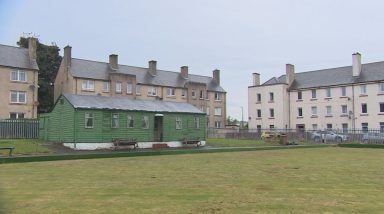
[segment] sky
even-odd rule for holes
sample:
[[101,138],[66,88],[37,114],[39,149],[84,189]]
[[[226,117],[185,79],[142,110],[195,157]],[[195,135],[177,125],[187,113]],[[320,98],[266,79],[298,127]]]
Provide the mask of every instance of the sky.
[[159,69],[175,71],[179,71],[181,66],[188,65],[190,73],[211,76],[214,69],[221,69],[221,85],[227,92],[227,115],[241,120],[241,107],[244,107],[244,120],[248,118],[247,114],[248,102],[248,88],[252,83],[252,73],[259,72],[263,82],[274,76],[285,74],[285,63],[295,64],[296,72],[300,72],[351,65],[353,52],[361,52],[363,63],[384,61],[384,29],[383,25],[384,17],[384,2],[380,0],[270,0],[266,1],[252,0],[161,0],[124,0],[95,1],[85,0],[81,1],[71,0],[60,1],[40,0],[29,1],[23,0],[0,0],[0,44],[15,45],[20,36],[31,33],[39,38],[40,42],[47,44],[55,43],[61,48],[67,45],[72,45],[72,57],[101,61],[108,61],[109,54],[114,53],[119,54],[119,64],[147,67],[149,60],[157,60]]

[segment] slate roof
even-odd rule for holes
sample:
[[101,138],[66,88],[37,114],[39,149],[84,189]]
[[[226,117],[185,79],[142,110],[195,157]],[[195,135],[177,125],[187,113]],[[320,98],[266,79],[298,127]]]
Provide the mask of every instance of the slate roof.
[[75,108],[86,109],[98,109],[121,110],[143,111],[152,112],[159,112],[188,113],[205,114],[194,106],[188,103],[176,102],[157,101],[145,100],[138,100],[127,98],[115,97],[97,96],[85,95],[63,94],[63,95]]
[[39,69],[36,60],[30,60],[28,49],[18,47],[3,45],[0,44],[0,66],[4,66],[18,68],[37,70]]
[[[352,75],[352,66],[349,66],[334,68],[319,70],[297,73],[295,73],[295,79],[290,89],[299,89],[308,88],[323,87],[337,85],[344,85],[356,83],[361,83],[375,81],[384,81],[384,61],[380,62],[368,63],[362,65],[362,71],[359,78],[354,78]],[[277,78],[273,77],[261,85],[285,84],[286,80],[286,75],[283,75]]]
[[[147,73],[148,68],[139,67],[123,65],[118,65],[118,69],[117,73],[121,73],[135,75],[137,83],[141,84],[154,85],[158,85],[174,87],[185,87],[185,84],[189,82],[193,82],[206,84],[208,90],[213,91],[225,92],[225,90],[219,85],[210,77],[190,74],[188,76],[188,80],[181,77],[179,72],[166,71],[162,70],[157,70],[157,75],[153,77]],[[104,62],[100,62],[81,59],[72,58],[70,70],[72,75],[76,77],[93,79],[108,80],[108,75],[110,71],[110,67],[108,63]]]

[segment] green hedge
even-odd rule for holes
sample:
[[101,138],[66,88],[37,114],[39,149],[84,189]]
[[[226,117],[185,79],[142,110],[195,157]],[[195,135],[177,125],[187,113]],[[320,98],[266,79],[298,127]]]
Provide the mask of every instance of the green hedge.
[[208,149],[203,149],[205,148],[197,149],[168,150],[150,151],[136,151],[114,152],[94,153],[76,154],[54,155],[31,156],[11,157],[0,158],[0,164],[13,163],[33,162],[50,161],[67,160],[84,159],[107,158],[130,157],[144,156],[167,155],[193,154],[200,153],[207,153],[230,152],[255,151],[258,150],[270,150],[289,149],[308,148],[312,148],[327,147],[330,145],[314,145],[310,146],[276,146],[256,148],[230,148]]

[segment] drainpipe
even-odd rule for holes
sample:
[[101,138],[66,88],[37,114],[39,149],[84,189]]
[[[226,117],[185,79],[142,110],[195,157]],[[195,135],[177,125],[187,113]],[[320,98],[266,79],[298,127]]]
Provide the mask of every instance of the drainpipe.
[[290,95],[290,91],[288,90],[287,89],[288,97],[288,129],[291,129],[291,107],[290,103],[291,103]]
[[77,136],[77,130],[76,123],[77,125],[76,121],[77,115],[77,110],[75,107],[74,112],[74,119],[73,117],[74,124],[73,129],[74,127],[74,148],[76,148]]
[[355,88],[354,86],[356,85],[352,84],[352,113],[353,111],[352,118],[352,128],[355,133],[355,118],[356,120],[355,111]]

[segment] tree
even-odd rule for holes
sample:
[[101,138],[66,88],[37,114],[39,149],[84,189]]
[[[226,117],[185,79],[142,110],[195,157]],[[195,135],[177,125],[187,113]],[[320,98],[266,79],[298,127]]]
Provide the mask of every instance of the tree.
[[[53,84],[61,62],[62,58],[59,54],[60,49],[54,44],[50,45],[46,45],[41,43],[37,40],[37,63],[39,67],[39,78],[38,83],[39,87],[38,92],[38,99],[39,103],[38,110],[39,113],[44,113],[49,112],[53,105],[54,96]],[[22,37],[21,36],[17,44],[19,47],[28,48],[28,38]]]
[[238,125],[239,123],[239,121],[237,119],[233,118],[232,119],[229,115],[227,118],[226,124],[227,122],[227,125]]

